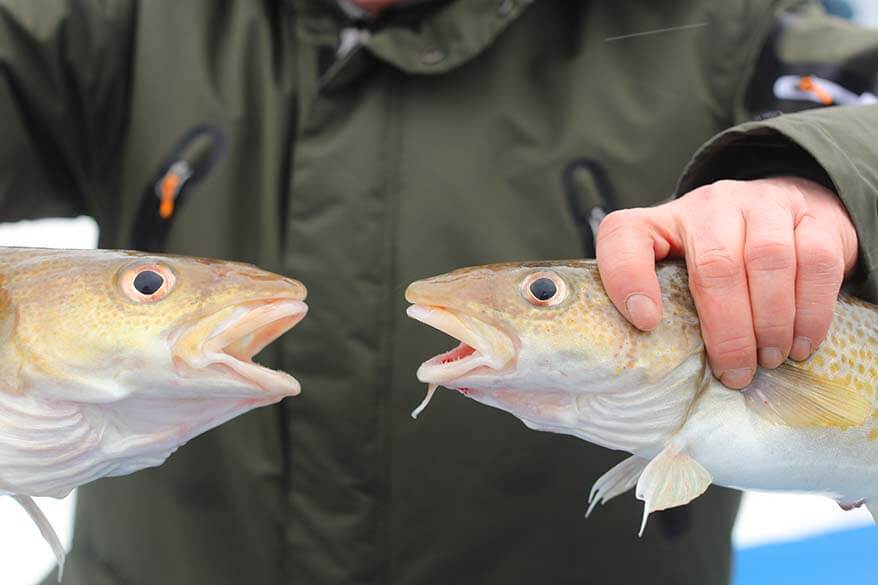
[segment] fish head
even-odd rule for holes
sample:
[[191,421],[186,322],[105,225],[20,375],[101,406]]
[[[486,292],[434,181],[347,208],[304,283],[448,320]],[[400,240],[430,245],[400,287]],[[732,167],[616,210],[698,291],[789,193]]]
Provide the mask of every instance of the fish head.
[[480,389],[493,389],[583,393],[612,391],[618,387],[620,376],[659,378],[678,365],[685,356],[700,348],[697,319],[690,304],[678,311],[677,299],[670,299],[669,319],[676,322],[677,313],[688,314],[688,328],[665,323],[656,332],[645,334],[632,327],[616,309],[604,290],[594,261],[557,262],[499,264],[463,269],[412,283],[407,290],[408,315],[458,339],[458,346],[423,363],[418,370],[418,378],[423,382],[474,392]]
[[47,252],[19,262],[6,271],[2,289],[15,322],[10,325],[9,341],[16,351],[24,384],[54,397],[89,402],[110,402],[127,397],[151,397],[196,398],[223,395],[245,398],[297,395],[301,389],[294,377],[254,364],[252,357],[303,318],[307,311],[305,287],[298,281],[263,271],[248,264],[192,258],[110,251],[66,252]]
[[[67,413],[66,430],[86,425],[102,447],[80,459],[95,465],[112,454],[116,467],[103,469],[102,474],[118,474],[161,463],[173,450],[194,436],[247,411],[300,393],[300,385],[293,376],[254,363],[253,356],[301,320],[307,312],[305,287],[297,281],[241,263],[116,251],[42,251],[4,253],[0,286],[0,331],[4,373],[0,394],[0,407],[18,414],[6,416],[26,430]],[[83,439],[66,443],[60,429],[45,439],[55,450],[80,449]]]

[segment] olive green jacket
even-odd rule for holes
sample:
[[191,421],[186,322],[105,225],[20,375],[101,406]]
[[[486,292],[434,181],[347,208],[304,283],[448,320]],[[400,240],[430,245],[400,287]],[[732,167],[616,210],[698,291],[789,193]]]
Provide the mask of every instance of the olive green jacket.
[[[641,504],[627,494],[582,519],[590,484],[622,456],[566,436],[529,432],[514,418],[451,393],[440,394],[416,424],[408,415],[423,393],[413,374],[421,360],[445,348],[450,340],[404,317],[403,287],[414,279],[472,263],[584,256],[593,250],[592,230],[603,211],[655,203],[680,191],[718,179],[790,174],[811,177],[833,187],[848,207],[861,236],[859,292],[874,300],[878,291],[878,106],[868,104],[878,77],[878,34],[826,17],[810,2],[759,0],[454,0],[388,16],[368,27],[345,21],[328,1],[0,0],[0,217],[6,219],[87,213],[98,219],[101,247],[134,247],[246,260],[302,279],[310,288],[310,316],[265,357],[303,381],[303,395],[244,416],[191,442],[161,467],[88,485],[79,494],[74,545],[65,576],[66,585],[581,584],[722,584],[730,575],[730,535],[738,496],[716,488],[687,507],[661,515],[637,538]],[[162,218],[157,192],[176,196],[171,217]],[[810,93],[800,81],[813,74]]]

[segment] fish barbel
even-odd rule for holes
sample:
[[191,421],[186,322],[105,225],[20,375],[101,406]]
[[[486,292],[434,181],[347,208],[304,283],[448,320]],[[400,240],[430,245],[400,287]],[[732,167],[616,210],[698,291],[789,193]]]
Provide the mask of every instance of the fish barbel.
[[579,261],[503,264],[464,269],[412,283],[407,290],[408,315],[461,340],[457,347],[422,363],[417,375],[422,382],[454,389],[475,400],[511,413],[533,429],[572,435],[608,448],[633,454],[599,478],[592,489],[588,509],[636,487],[636,497],[645,502],[641,534],[650,512],[686,504],[704,492],[711,483],[734,488],[810,492],[829,496],[847,509],[864,503],[878,520],[878,363],[878,307],[843,294],[839,297],[830,331],[817,352],[804,362],[787,361],[776,369],[758,369],[754,381],[743,391],[727,389],[712,375],[700,333],[699,321],[690,295],[685,267],[678,263],[659,264],[657,271],[663,298],[663,320],[653,332],[644,333],[631,326],[614,307],[603,288],[595,261]]
[[0,248],[0,494],[13,495],[28,511],[52,547],[63,570],[64,548],[30,496],[63,497],[76,487],[101,477],[122,475],[160,464],[177,448],[195,436],[249,410],[298,394],[301,387],[292,376],[254,364],[252,357],[303,318],[307,311],[305,287],[300,282],[241,263],[120,251]]

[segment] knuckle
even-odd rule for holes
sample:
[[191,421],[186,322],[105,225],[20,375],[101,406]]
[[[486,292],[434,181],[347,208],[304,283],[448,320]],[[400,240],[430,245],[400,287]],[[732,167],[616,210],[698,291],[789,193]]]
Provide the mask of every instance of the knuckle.
[[694,270],[694,285],[702,290],[723,289],[731,288],[741,283],[742,272],[740,264],[724,250],[716,249],[703,252],[695,257],[693,262]]
[[601,275],[610,296],[623,295],[631,291],[637,290],[642,287],[640,283],[643,279],[642,271],[638,269],[638,264],[630,258],[622,258],[614,259],[612,266],[601,271]]
[[761,342],[765,342],[769,340],[781,340],[790,337],[793,331],[793,321],[791,317],[789,320],[781,321],[774,319],[762,319],[758,318],[754,320],[754,327],[757,337]]
[[696,188],[685,195],[685,199],[690,202],[705,202],[709,203],[715,199],[717,184],[713,183]]
[[826,291],[830,294],[822,295],[811,295],[798,299],[797,303],[795,319],[795,330],[808,329],[820,330],[829,328],[833,315],[836,295],[830,291]]
[[712,196],[724,191],[728,191],[737,187],[738,181],[730,179],[721,179],[703,187],[706,194]]
[[780,240],[765,239],[755,241],[747,245],[745,252],[745,261],[749,270],[757,272],[785,272],[794,270],[796,266],[796,260],[795,251],[791,243]]
[[722,179],[696,189],[693,193],[698,195],[698,197],[711,202],[718,200],[716,199],[728,200],[729,193],[733,191],[738,192],[739,181],[727,179]]
[[841,280],[844,270],[844,264],[838,249],[829,242],[820,240],[803,243],[800,248],[799,261],[801,269],[810,280]]
[[713,344],[713,354],[717,362],[727,367],[748,365],[755,360],[755,346],[753,338],[748,335],[741,334],[719,339]]
[[806,198],[802,190],[795,185],[785,184],[781,195],[788,205],[791,211],[795,214],[799,214],[805,211],[808,207]]
[[[797,304],[795,319],[795,331],[800,332],[805,331],[825,333],[829,328],[832,320],[835,301],[835,295],[831,294],[824,297],[807,297],[799,300]],[[808,336],[813,338],[813,334]]]
[[629,209],[623,210],[615,211],[607,215],[600,223],[597,236],[598,239],[605,239],[613,236],[624,230],[631,229],[638,218],[639,209]]

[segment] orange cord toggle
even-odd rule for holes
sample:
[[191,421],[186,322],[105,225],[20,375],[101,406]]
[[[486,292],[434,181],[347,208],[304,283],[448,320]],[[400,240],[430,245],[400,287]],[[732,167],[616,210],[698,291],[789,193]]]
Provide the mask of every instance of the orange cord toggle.
[[162,178],[156,183],[155,190],[160,200],[159,211],[159,216],[165,220],[169,220],[175,211],[176,205],[176,201],[186,181],[191,177],[193,173],[192,169],[185,160],[179,160],[170,167]]
[[160,195],[160,199],[159,214],[162,219],[169,219],[173,214],[175,207],[175,200],[177,195],[181,177],[173,171],[169,171],[161,180],[159,185]]
[[832,96],[822,87],[814,81],[812,76],[801,76],[798,86],[804,92],[813,94],[823,105],[828,106],[834,103]]

